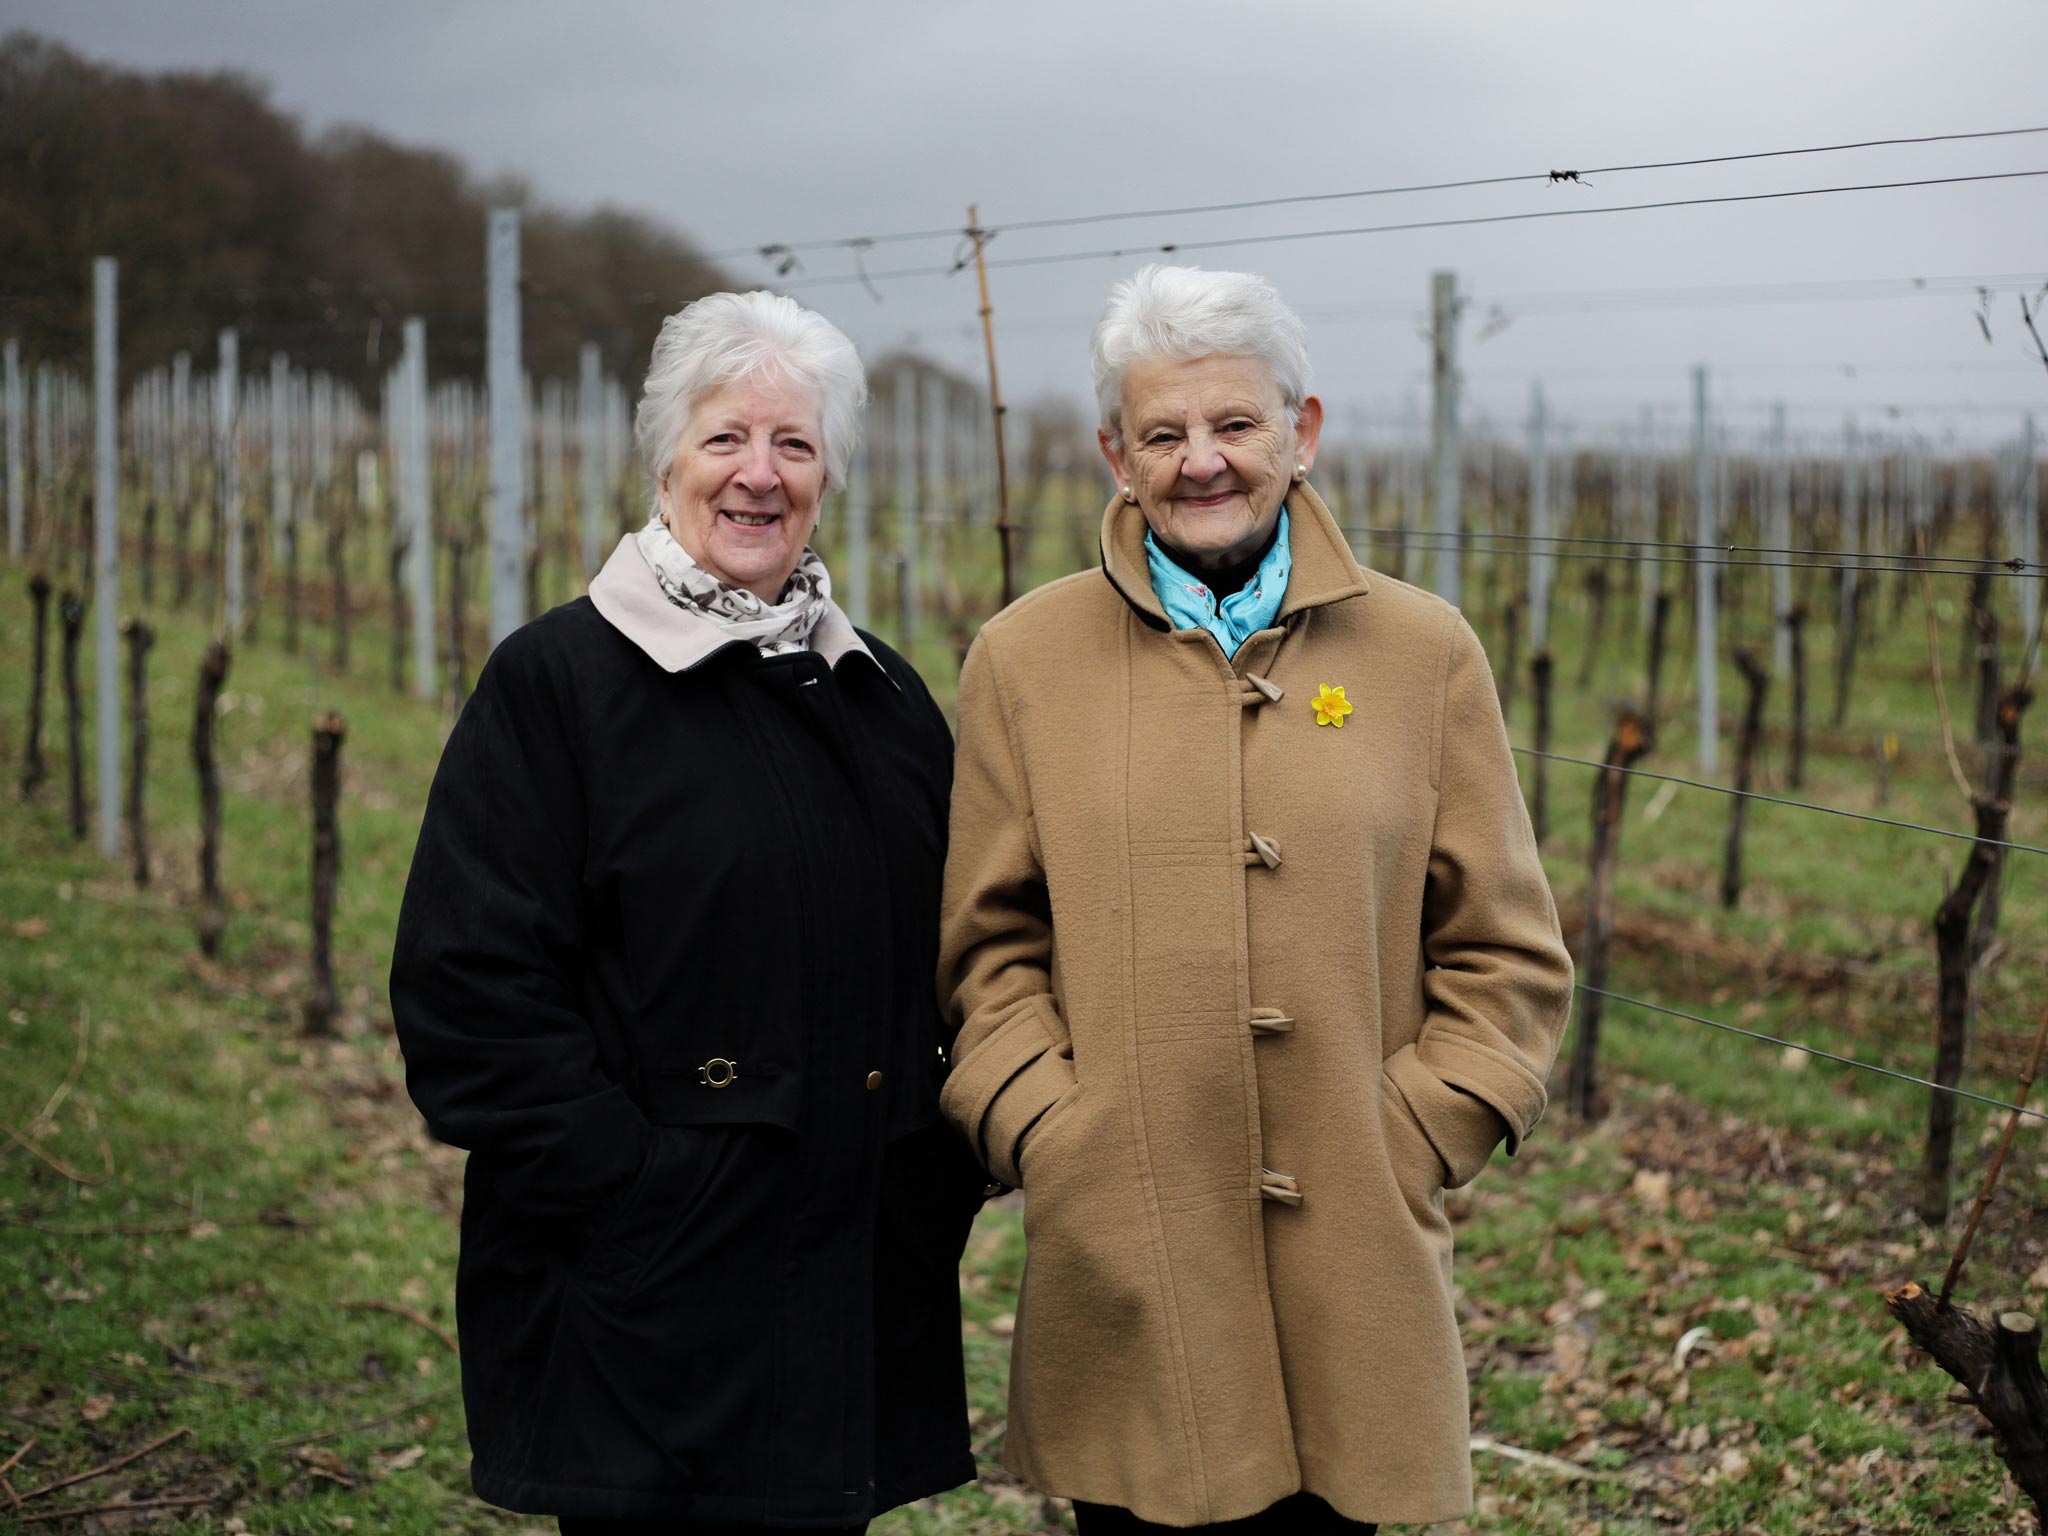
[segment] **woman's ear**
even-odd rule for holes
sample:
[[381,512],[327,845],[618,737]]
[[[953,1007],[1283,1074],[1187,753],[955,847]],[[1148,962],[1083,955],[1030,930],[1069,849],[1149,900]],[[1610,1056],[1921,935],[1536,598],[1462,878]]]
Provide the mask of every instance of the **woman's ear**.
[[1305,468],[1312,470],[1324,417],[1323,405],[1318,396],[1311,395],[1305,398],[1296,416],[1296,462]]
[[1127,473],[1123,451],[1119,440],[1114,439],[1106,432],[1098,431],[1097,437],[1099,450],[1111,469],[1119,490],[1130,483]]

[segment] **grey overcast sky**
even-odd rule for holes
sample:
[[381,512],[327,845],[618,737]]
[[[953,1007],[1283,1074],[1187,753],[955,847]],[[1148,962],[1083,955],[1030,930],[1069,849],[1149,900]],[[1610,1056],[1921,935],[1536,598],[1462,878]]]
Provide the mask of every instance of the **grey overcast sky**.
[[[2015,0],[1943,6],[1897,0],[1725,0],[1719,4],[1338,3],[1334,0],[876,3],[461,0],[0,0],[0,26],[24,26],[106,60],[142,67],[232,67],[261,78],[312,130],[347,121],[460,154],[478,173],[515,172],[557,204],[623,204],[669,223],[709,249],[957,225],[978,200],[985,224],[2048,123],[2048,2]],[[2013,433],[2021,410],[2048,403],[2048,373],[2026,353],[2015,295],[1995,298],[1987,344],[1970,295],[1845,298],[1845,281],[1994,276],[2048,282],[2048,177],[1229,248],[1181,258],[1266,272],[1308,319],[1318,385],[1340,426],[1359,410],[1376,433],[1396,428],[1406,397],[1427,395],[1420,324],[1431,270],[1453,268],[1473,301],[1463,335],[1470,417],[1519,423],[1536,378],[1582,434],[1657,408],[1668,431],[1681,431],[1691,365],[1708,364],[1731,431],[1760,430],[1768,401],[1787,401],[1796,431],[1834,435],[1852,404],[1866,424],[1983,440]],[[1531,183],[999,235],[993,258],[1418,220],[2048,168],[2047,134],[1594,177],[1593,187]],[[1005,393],[1086,395],[1086,335],[1107,285],[1142,256],[992,272]],[[964,370],[982,367],[971,274],[880,282],[881,304],[859,286],[803,282],[851,272],[847,252],[809,254],[789,288],[839,322],[870,357],[909,342]],[[877,247],[873,270],[946,263],[957,240]],[[1808,284],[1773,296],[1696,290]],[[772,269],[749,257],[730,270],[766,281]]]

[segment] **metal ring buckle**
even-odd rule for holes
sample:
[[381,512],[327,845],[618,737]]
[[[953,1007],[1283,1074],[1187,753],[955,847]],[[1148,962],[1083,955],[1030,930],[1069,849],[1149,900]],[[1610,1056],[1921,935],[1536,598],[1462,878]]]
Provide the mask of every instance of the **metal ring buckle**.
[[715,1089],[721,1089],[730,1085],[737,1077],[737,1064],[725,1058],[714,1057],[698,1068],[699,1082]]

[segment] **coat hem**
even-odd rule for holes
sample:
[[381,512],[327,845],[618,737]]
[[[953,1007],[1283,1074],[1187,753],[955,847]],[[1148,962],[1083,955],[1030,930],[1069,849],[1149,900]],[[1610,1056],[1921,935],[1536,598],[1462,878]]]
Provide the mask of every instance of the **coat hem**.
[[[1080,1484],[1043,1478],[1021,1465],[1011,1465],[1006,1458],[1005,1467],[1041,1493],[1068,1499],[1128,1509],[1140,1519],[1153,1524],[1187,1528],[1252,1517],[1301,1491],[1326,1501],[1341,1518],[1364,1524],[1426,1526],[1468,1518],[1475,1507],[1469,1493],[1463,1501],[1446,1504],[1356,1501],[1337,1490],[1311,1479],[1300,1479],[1255,1506],[1234,1514],[1212,1512],[1208,1517],[1190,1516],[1189,1511],[1156,1504],[1129,1503],[1129,1491],[1100,1489],[1091,1492]],[[1236,1506],[1228,1504],[1222,1506],[1226,1511]]]
[[976,1480],[979,1472],[971,1452],[936,1462],[911,1474],[878,1486],[875,1499],[875,1516],[915,1500],[950,1490]]
[[764,1511],[762,1498],[701,1492],[685,1488],[635,1490],[527,1480],[471,1463],[471,1483],[478,1496],[490,1504],[518,1513],[600,1519],[644,1519],[683,1516],[694,1519],[748,1523],[787,1529],[839,1529],[915,1500],[943,1492],[975,1479],[977,1473],[971,1453],[940,1460],[878,1486],[866,1510],[842,1508],[812,1513],[780,1513]]

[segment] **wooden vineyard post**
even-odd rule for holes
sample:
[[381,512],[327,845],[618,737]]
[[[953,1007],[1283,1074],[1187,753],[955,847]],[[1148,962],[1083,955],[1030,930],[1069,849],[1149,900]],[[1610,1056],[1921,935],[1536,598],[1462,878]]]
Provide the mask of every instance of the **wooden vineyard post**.
[[2018,1311],[2005,1311],[1989,1326],[1967,1310],[1940,1302],[1915,1281],[1885,1293],[1885,1305],[1915,1343],[1962,1386],[1971,1402],[1996,1431],[1998,1452],[2020,1487],[2034,1503],[2038,1518],[2048,1527],[2048,1385],[2040,1361],[2040,1331],[2034,1316]]
[[1951,1203],[1951,1166],[1957,1119],[1956,1097],[1947,1090],[1959,1083],[1967,1049],[1968,1027],[1976,975],[1970,949],[1973,911],[1999,863],[2017,770],[2020,718],[2032,696],[2030,690],[2015,687],[2000,700],[1998,720],[2001,751],[1997,759],[1998,778],[1993,791],[1975,796],[1976,837],[1958,881],[1933,914],[1938,960],[1938,997],[1936,1059],[1932,1081],[1938,1085],[1930,1100],[1929,1126],[1918,1211],[1923,1223],[1936,1228],[1946,1223]]
[[67,590],[60,596],[59,609],[62,638],[61,669],[66,708],[70,824],[75,838],[84,839],[88,830],[88,816],[85,791],[81,707],[78,671],[78,656],[85,613],[84,603],[76,592]]
[[47,666],[49,602],[51,585],[46,575],[39,571],[31,576],[28,585],[32,603],[32,664],[27,735],[21,789],[23,797],[33,796],[47,776],[47,766],[42,744]]
[[1005,406],[1001,397],[984,252],[986,233],[979,225],[978,204],[969,207],[969,234],[972,238],[980,301],[979,311],[986,348],[997,473],[998,511],[996,526],[999,537],[1001,568],[1000,607],[1008,607],[1015,595],[1012,531],[1009,516],[1009,496],[1004,431]]
[[210,959],[218,957],[226,924],[226,910],[219,879],[220,853],[221,800],[215,740],[218,699],[230,666],[231,653],[226,639],[216,639],[209,647],[201,663],[195,706],[192,746],[200,793],[201,815],[201,905],[198,934],[202,953]]
[[345,727],[341,714],[330,712],[314,724],[311,785],[313,814],[312,907],[312,990],[304,1009],[305,1033],[318,1036],[332,1035],[338,1007],[333,966],[332,929],[341,854],[337,812],[340,780],[340,759]]
[[150,624],[131,618],[123,627],[123,635],[128,644],[129,680],[129,707],[131,731],[127,816],[134,877],[137,887],[146,887],[150,880],[150,864],[144,803],[149,739],[147,684],[147,657],[156,637]]
[[1794,603],[1785,614],[1785,628],[1787,633],[1792,706],[1791,732],[1787,776],[1788,786],[1795,791],[1803,787],[1808,737],[1808,682],[1805,631],[1808,609],[1804,603]]
[[[1546,754],[1551,750],[1553,657],[1547,646],[1535,652],[1531,665],[1535,734],[1534,745],[1537,754]],[[1533,758],[1532,828],[1539,846],[1547,839],[1548,757],[1540,755]]]
[[1593,797],[1593,833],[1582,967],[1585,978],[1568,1080],[1569,1112],[1585,1122],[1597,1118],[1604,1107],[1598,1086],[1597,1052],[1614,923],[1614,888],[1628,769],[1649,749],[1653,737],[1650,722],[1625,707],[1618,717],[1603,769],[1595,782]]
[[1737,650],[1733,659],[1746,684],[1746,704],[1739,744],[1736,777],[1729,830],[1726,843],[1720,893],[1722,908],[1733,911],[1738,904],[1743,881],[1742,868],[1743,841],[1749,792],[1752,787],[1756,751],[1762,735],[1768,674],[1756,653],[1746,648]]
[[1661,589],[1654,594],[1650,626],[1645,718],[1653,730],[1661,715],[1661,681],[1666,650],[1666,641],[1672,598],[1668,591]]

